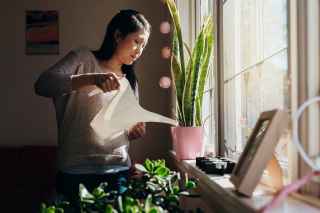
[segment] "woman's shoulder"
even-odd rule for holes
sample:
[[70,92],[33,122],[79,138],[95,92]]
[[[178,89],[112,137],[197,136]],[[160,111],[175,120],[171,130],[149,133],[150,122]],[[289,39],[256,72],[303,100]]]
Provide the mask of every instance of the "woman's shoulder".
[[78,57],[82,58],[86,58],[90,57],[92,53],[90,49],[88,47],[84,46],[80,46],[80,47],[73,49],[72,52],[74,52]]
[[93,60],[93,55],[92,50],[85,46],[81,46],[72,50],[71,51],[77,55],[77,56],[80,60],[84,60],[88,61]]

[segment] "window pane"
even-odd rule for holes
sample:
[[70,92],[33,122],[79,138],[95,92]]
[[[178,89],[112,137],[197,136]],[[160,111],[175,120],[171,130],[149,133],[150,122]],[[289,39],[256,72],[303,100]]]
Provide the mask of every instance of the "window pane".
[[264,50],[263,52],[265,58],[269,56],[280,49],[287,47],[287,16],[286,12],[287,8],[286,0],[268,0],[263,2],[263,37]]
[[[208,79],[206,83],[205,88],[206,93],[204,95],[203,100],[202,113],[203,123],[205,131],[205,141],[206,147],[205,151],[209,153],[214,152],[215,139],[214,124],[213,114],[214,108],[213,109],[214,104],[213,99],[213,73],[212,74],[208,76]],[[213,1],[211,0],[202,0],[197,2],[200,9],[200,25],[198,31],[199,33],[201,25],[204,23],[206,17],[210,15],[212,16],[213,14]],[[214,66],[211,66],[211,72],[213,72],[212,68]],[[212,59],[211,64],[212,65],[213,64],[213,60]]]
[[289,100],[290,94],[288,90],[288,78],[287,55],[287,50],[285,50],[267,60],[261,65],[262,69],[261,82],[261,97],[263,97],[261,100],[261,106],[262,106],[261,110],[265,111],[270,110],[274,108],[279,108],[283,109],[289,107]]
[[213,1],[211,0],[202,0],[200,1],[201,15],[201,23],[203,23],[205,17],[211,14],[212,14],[213,6]]
[[257,1],[255,0],[242,0],[238,7],[240,7],[240,17],[236,17],[240,19],[240,37],[241,41],[240,46],[241,50],[240,51],[241,54],[239,55],[241,59],[241,69],[245,69],[246,67],[250,66],[255,63],[258,59],[258,51],[257,47],[258,39],[258,26],[257,24],[259,20],[258,18],[257,11]]
[[262,111],[261,100],[264,97],[261,97],[261,67],[253,67],[243,74],[241,78],[241,84],[242,82],[241,88],[242,110],[241,117],[243,121],[242,130],[242,134],[241,143],[239,146],[243,147],[249,136],[258,118],[261,111]]
[[223,53],[224,78],[225,81],[235,75],[237,69],[236,68],[236,60],[235,60],[237,56],[236,51],[236,46],[235,39],[237,35],[236,32],[236,22],[235,24],[236,19],[235,6],[236,1],[228,1],[224,4],[223,9],[223,41]]
[[287,50],[279,53],[269,59],[265,61],[261,64],[251,69],[244,73],[241,79],[242,87],[242,112],[241,119],[245,121],[245,125],[243,125],[242,130],[242,141],[244,144],[247,140],[261,112],[271,110],[277,108],[282,109],[289,108],[289,99],[290,95],[288,90],[287,55]]
[[226,144],[229,156],[236,152],[240,152],[242,150],[240,140],[241,142],[241,127],[244,123],[241,119],[241,93],[239,88],[241,85],[241,75],[228,82],[224,84],[224,110],[229,113],[225,113],[224,122],[224,129],[225,135],[224,139],[227,144]]
[[[290,108],[289,100],[290,94],[288,87],[287,36],[287,19],[286,0],[228,0],[223,6],[223,64],[224,86],[224,137],[230,150],[241,152],[252,131],[261,112],[277,108]],[[286,158],[283,153],[281,158]]]

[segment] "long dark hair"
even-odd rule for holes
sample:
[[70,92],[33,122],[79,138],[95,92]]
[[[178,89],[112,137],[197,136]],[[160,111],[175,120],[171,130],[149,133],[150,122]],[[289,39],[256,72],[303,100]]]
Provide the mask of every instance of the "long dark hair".
[[[141,13],[134,10],[129,9],[125,10],[122,10],[117,14],[113,17],[109,24],[108,24],[104,40],[99,50],[93,52],[98,60],[107,60],[111,58],[116,48],[117,44],[116,40],[114,35],[116,31],[120,32],[122,38],[125,38],[128,34],[136,32],[142,29],[149,33],[151,32],[151,25]],[[134,63],[131,65],[127,65],[123,64],[121,68],[123,72],[128,80],[132,89],[135,90],[136,86],[137,79],[134,70]]]

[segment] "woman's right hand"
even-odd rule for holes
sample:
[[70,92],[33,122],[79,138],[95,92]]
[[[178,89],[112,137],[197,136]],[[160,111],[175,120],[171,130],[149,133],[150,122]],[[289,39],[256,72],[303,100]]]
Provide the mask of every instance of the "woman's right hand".
[[114,73],[110,72],[108,73],[100,73],[95,75],[95,85],[105,92],[110,92],[110,91],[119,89],[120,85],[119,81],[117,77]]
[[108,73],[92,73],[86,74],[74,75],[71,77],[72,85],[72,89],[75,90],[85,86],[95,85],[96,86],[105,92],[108,92],[119,89],[120,85],[118,78],[114,73],[110,72]]

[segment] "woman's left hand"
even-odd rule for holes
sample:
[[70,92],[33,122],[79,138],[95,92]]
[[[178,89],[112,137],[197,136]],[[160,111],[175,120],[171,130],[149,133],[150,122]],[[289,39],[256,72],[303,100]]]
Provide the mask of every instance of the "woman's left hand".
[[133,140],[137,139],[145,135],[146,134],[146,130],[145,123],[143,122],[139,122],[128,130],[128,138],[130,141]]

